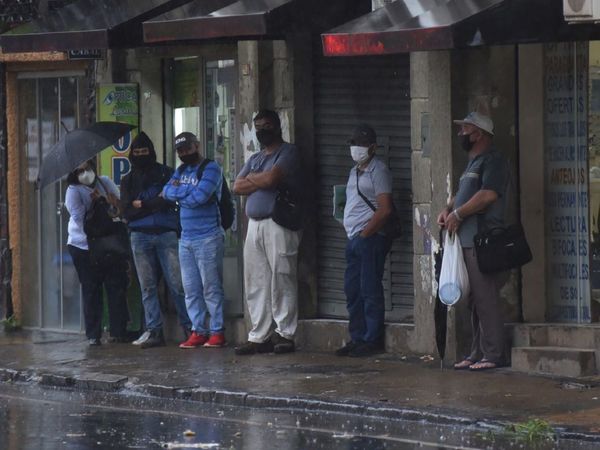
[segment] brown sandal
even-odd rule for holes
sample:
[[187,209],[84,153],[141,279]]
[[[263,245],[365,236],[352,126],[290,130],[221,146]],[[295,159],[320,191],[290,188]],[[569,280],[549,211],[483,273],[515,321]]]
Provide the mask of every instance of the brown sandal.
[[454,364],[454,370],[467,370],[476,362],[468,358],[464,358],[463,360]]

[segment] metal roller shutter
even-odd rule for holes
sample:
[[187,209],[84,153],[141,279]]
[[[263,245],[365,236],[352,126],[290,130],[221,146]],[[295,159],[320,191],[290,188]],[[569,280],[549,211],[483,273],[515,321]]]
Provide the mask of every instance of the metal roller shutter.
[[319,314],[325,317],[347,317],[343,287],[346,237],[343,228],[332,216],[333,185],[346,183],[349,172],[353,164],[346,143],[354,126],[360,122],[367,122],[374,128],[378,136],[378,155],[391,167],[393,178],[393,198],[403,220],[404,236],[395,242],[388,258],[384,280],[386,303],[386,321],[407,321],[412,319],[413,309],[413,274],[411,176],[409,55],[386,57],[328,58],[318,55],[315,59],[314,85],[315,105],[315,141],[318,164],[319,199],[318,256],[319,271],[318,276]]

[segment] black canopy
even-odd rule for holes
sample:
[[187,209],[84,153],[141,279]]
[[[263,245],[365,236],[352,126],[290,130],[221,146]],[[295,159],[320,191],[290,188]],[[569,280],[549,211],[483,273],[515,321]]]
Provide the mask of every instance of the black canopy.
[[569,25],[563,18],[562,0],[398,0],[322,34],[323,53],[328,56],[370,55],[471,47],[476,46],[559,41],[590,40],[600,38],[600,27],[593,24]]
[[[239,36],[260,36],[268,34],[282,22],[280,17],[284,9],[291,4],[293,0],[218,0],[210,1],[196,0],[190,4],[172,11],[143,24],[145,42],[153,42],[183,40],[191,40]],[[209,4],[214,6],[211,10]]]
[[101,49],[138,46],[142,44],[142,22],[188,2],[191,0],[79,0],[38,19],[15,28],[0,36],[0,44],[4,53],[75,50],[85,49]]
[[235,38],[280,37],[293,30],[315,30],[319,33],[331,27],[363,14],[370,10],[370,1],[363,0],[292,0],[195,0],[188,4],[170,11],[143,24],[144,40],[148,43],[201,40],[206,39]]

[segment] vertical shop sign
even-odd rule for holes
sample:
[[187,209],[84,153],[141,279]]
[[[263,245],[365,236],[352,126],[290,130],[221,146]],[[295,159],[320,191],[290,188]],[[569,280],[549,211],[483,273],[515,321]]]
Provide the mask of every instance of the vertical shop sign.
[[545,68],[545,163],[546,185],[546,235],[548,320],[563,322],[590,322],[590,291],[588,202],[587,137],[588,43],[553,43],[545,46],[544,64]]
[[[97,94],[97,121],[114,121],[139,126],[139,107],[138,86],[134,83],[126,84],[99,84]],[[100,155],[99,166],[99,173],[110,177],[119,186],[121,180],[131,169],[128,155],[133,138],[138,134],[138,130],[134,129],[112,146],[103,151]]]

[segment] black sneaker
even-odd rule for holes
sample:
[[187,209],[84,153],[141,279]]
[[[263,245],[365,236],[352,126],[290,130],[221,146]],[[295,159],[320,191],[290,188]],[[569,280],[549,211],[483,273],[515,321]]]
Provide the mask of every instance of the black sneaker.
[[150,336],[144,342],[140,344],[140,348],[145,349],[154,347],[165,346],[165,342],[163,334],[162,329],[158,329],[150,331]]
[[270,339],[263,343],[257,343],[248,341],[244,344],[240,346],[235,348],[235,355],[249,355],[257,353],[270,353],[274,351],[274,346]]
[[385,351],[383,346],[374,343],[367,342],[356,345],[352,350],[348,351],[348,356],[353,357],[366,357],[382,353]]
[[98,338],[90,338],[88,341],[89,346],[100,346],[101,344],[101,340]]
[[274,333],[270,339],[273,345],[273,349],[274,353],[279,354],[286,353],[290,353],[295,351],[295,343],[291,340],[283,337],[276,333]]
[[335,355],[338,356],[348,356],[351,351],[361,344],[354,341],[349,341],[347,344],[340,348],[335,351]]

